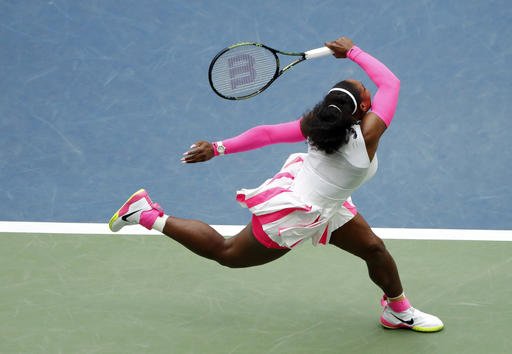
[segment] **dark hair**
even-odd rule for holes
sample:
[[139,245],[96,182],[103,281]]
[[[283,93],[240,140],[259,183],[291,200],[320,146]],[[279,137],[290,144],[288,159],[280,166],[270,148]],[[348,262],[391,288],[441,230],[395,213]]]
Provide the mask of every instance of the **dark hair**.
[[341,88],[350,92],[355,97],[358,107],[354,107],[354,103],[351,97],[347,93],[339,91],[331,91],[324,97],[323,101],[317,104],[312,111],[305,115],[305,127],[310,145],[328,154],[332,154],[348,142],[349,134],[351,128],[355,121],[352,113],[356,108],[356,113],[361,100],[360,95],[355,85],[350,82],[342,81],[335,85],[334,88]]

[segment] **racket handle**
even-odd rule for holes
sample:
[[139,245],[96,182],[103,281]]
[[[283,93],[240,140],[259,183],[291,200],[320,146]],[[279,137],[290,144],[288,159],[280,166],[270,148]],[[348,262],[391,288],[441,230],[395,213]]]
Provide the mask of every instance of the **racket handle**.
[[305,52],[304,54],[306,59],[313,59],[333,54],[333,51],[326,47],[320,47],[322,48],[313,49]]

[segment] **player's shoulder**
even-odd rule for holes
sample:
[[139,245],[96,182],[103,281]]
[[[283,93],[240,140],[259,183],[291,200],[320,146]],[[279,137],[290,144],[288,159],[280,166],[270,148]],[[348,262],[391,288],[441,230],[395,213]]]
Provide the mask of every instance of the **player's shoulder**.
[[372,112],[368,112],[364,117],[360,123],[363,136],[366,143],[372,143],[377,142],[387,129],[386,125],[380,117],[376,114]]

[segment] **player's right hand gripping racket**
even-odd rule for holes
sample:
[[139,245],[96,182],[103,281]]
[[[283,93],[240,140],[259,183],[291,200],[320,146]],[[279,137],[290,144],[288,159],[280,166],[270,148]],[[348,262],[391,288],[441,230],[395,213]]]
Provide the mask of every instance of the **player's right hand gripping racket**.
[[[281,75],[286,71],[295,65],[305,60],[322,57],[333,53],[329,48],[323,47],[307,51],[303,53],[291,52],[283,52],[259,43],[245,42],[238,43],[224,49],[217,54],[212,61],[209,68],[209,81],[212,88],[216,94],[225,99],[236,100],[246,99],[254,96],[262,92],[267,88]],[[278,53],[287,56],[295,56],[299,58],[281,69]]]

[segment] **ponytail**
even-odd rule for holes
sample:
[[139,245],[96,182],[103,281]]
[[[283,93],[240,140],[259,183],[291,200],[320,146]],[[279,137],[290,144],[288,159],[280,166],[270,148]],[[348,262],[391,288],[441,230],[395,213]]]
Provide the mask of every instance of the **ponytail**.
[[355,121],[353,115],[358,109],[358,102],[360,102],[360,96],[356,88],[349,82],[343,81],[335,86],[327,95],[322,102],[316,105],[312,111],[305,115],[305,121],[308,139],[310,145],[328,154],[332,154],[348,142],[350,130]]

